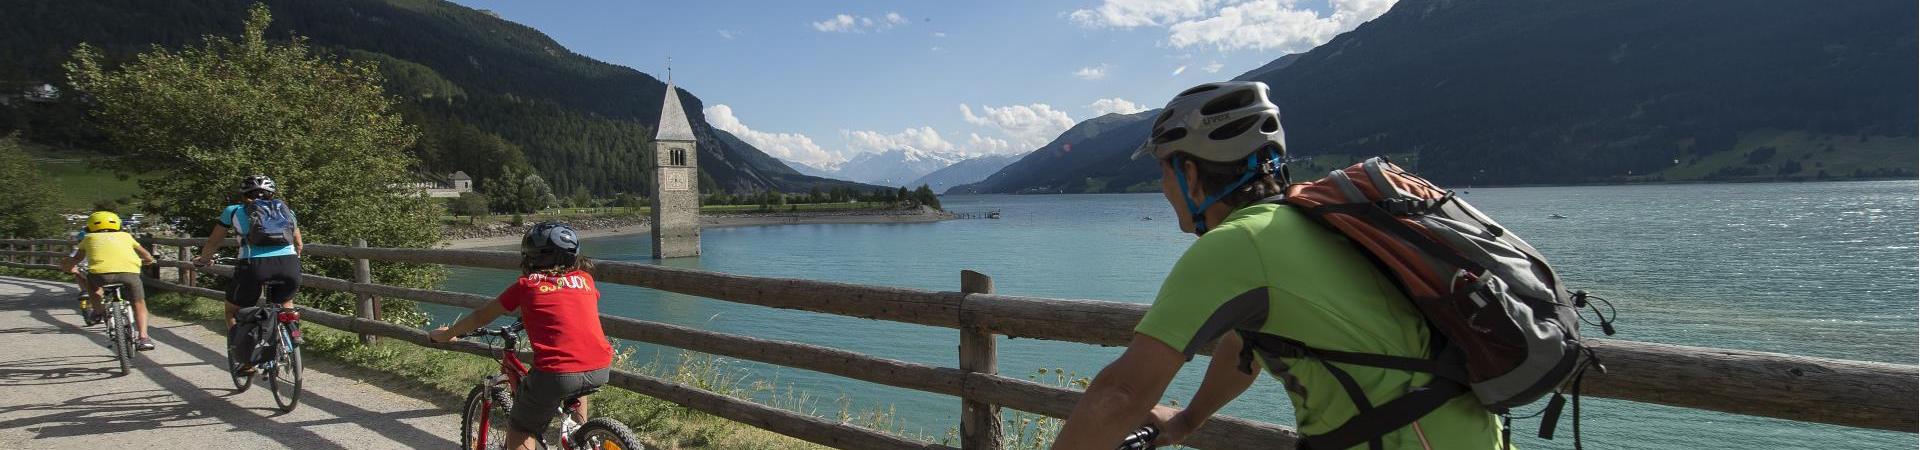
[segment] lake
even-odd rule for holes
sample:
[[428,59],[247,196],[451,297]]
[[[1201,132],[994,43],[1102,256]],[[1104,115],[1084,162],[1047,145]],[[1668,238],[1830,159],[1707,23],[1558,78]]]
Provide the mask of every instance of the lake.
[[[1908,364],[1916,363],[1916,310],[1920,273],[1916,236],[1920,182],[1884,182],[1493,188],[1468,188],[1462,196],[1543,251],[1570,286],[1607,298],[1618,307],[1619,339]],[[961,269],[991,274],[1000,294],[1150,303],[1164,275],[1194,237],[1178,232],[1173,211],[1158,194],[1057,196],[943,196],[946,209],[963,212],[1002,211],[1003,220],[962,220],[928,224],[799,225],[705,229],[702,258],[666,261],[668,265],[749,275],[813,279],[949,291],[958,290]],[[836,347],[889,358],[947,366],[957,364],[955,330],[743,305],[621,285],[603,284],[602,312],[723,332]],[[1583,404],[1585,441],[1598,448],[1914,448],[1915,435],[1715,413],[1590,397]],[[857,410],[891,409],[907,430],[941,437],[958,424],[959,400],[799,370],[734,360],[741,376],[809,393],[820,413],[831,414],[845,401]],[[1089,377],[1117,355],[1120,349],[1025,339],[1000,341],[1001,374],[1025,378],[1045,369]],[[1228,407],[1225,414],[1291,425],[1291,412],[1278,382],[1266,378]],[[585,240],[585,253],[602,260],[649,261],[650,246],[646,235]],[[513,277],[505,271],[459,268],[447,282],[448,290],[495,294]],[[1518,444],[1530,448],[1570,448],[1569,420],[1562,419],[1557,442],[1534,439],[1537,419],[1515,420]],[[1198,383],[1206,359],[1198,358],[1185,369],[1167,395],[1183,403]],[[642,359],[674,360],[678,350],[631,344]],[[458,311],[433,307],[437,322],[449,322]]]

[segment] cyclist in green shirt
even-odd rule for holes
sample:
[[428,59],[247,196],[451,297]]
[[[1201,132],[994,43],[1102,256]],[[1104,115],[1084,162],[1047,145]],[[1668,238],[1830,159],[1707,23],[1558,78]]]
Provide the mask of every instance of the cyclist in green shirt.
[[[1056,440],[1055,449],[1110,449],[1134,428],[1150,423],[1162,429],[1157,445],[1177,444],[1258,379],[1252,367],[1264,368],[1286,386],[1300,432],[1309,438],[1336,429],[1360,411],[1348,391],[1322,364],[1338,364],[1376,406],[1426,384],[1431,374],[1257,353],[1243,361],[1242,333],[1263,333],[1300,341],[1313,348],[1425,358],[1431,337],[1424,320],[1396,286],[1346,239],[1288,206],[1277,204],[1286,182],[1282,161],[1286,150],[1278,109],[1267,97],[1268,86],[1258,82],[1227,82],[1200,85],[1177,95],[1155,119],[1151,135],[1133,157],[1152,156],[1160,161],[1162,191],[1178,213],[1181,230],[1201,236],[1175,264],[1125,352],[1096,376]],[[1503,447],[1497,418],[1470,395],[1463,395],[1408,425],[1355,448],[1438,449],[1495,449]],[[1210,351],[1212,357],[1203,381],[1183,410],[1157,405],[1176,372],[1195,354]]]

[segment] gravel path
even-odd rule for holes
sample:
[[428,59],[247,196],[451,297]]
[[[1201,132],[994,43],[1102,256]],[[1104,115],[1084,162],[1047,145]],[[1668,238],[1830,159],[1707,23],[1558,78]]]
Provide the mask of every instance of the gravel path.
[[245,393],[234,394],[229,376],[218,367],[224,365],[224,338],[205,327],[155,316],[148,332],[157,342],[156,350],[138,353],[131,374],[119,376],[116,361],[105,348],[104,332],[98,327],[84,327],[73,307],[77,291],[69,284],[0,276],[0,374],[0,448],[73,449],[141,448],[168,449],[227,449],[246,448],[360,449],[457,448],[458,413],[353,379],[316,361],[305,373],[306,392],[297,410],[283,414],[276,409],[271,393],[258,383]]

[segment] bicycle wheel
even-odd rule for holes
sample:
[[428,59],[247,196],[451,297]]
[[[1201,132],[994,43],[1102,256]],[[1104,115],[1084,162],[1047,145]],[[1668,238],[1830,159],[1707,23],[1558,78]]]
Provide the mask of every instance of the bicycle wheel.
[[580,448],[598,450],[637,450],[644,449],[635,435],[628,427],[614,419],[606,417],[600,417],[591,419],[577,430],[571,441],[577,444]]
[[248,391],[254,378],[250,375],[239,375],[239,370],[245,363],[245,356],[251,349],[236,349],[233,344],[233,329],[230,329],[228,334],[227,357],[227,369],[232,379],[236,394]]
[[482,384],[474,387],[467,397],[462,412],[462,427],[461,448],[467,450],[490,450],[503,448],[512,406],[511,397],[501,388]]
[[299,347],[292,344],[285,327],[281,325],[277,331],[276,348],[280,348],[273,369],[268,372],[275,400],[282,412],[290,412],[298,406],[302,387],[302,368],[301,353]]
[[118,318],[121,339],[122,367],[123,372],[127,370],[136,353],[138,335],[131,308],[127,303],[121,301],[115,311]]
[[126,313],[124,303],[114,302],[111,307],[108,320],[109,347],[116,357],[121,374],[130,374],[130,362],[133,352],[133,341],[131,320]]

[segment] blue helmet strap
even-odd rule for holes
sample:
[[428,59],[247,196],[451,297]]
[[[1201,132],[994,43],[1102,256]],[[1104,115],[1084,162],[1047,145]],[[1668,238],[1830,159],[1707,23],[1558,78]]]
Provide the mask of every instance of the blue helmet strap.
[[1175,154],[1170,162],[1174,165],[1174,171],[1182,199],[1184,200],[1195,227],[1194,234],[1203,235],[1208,229],[1204,213],[1206,209],[1210,207],[1254,178],[1257,174],[1260,166],[1259,153],[1247,156],[1247,169],[1242,177],[1196,204],[1189,193],[1187,179],[1185,175],[1183,155]]

